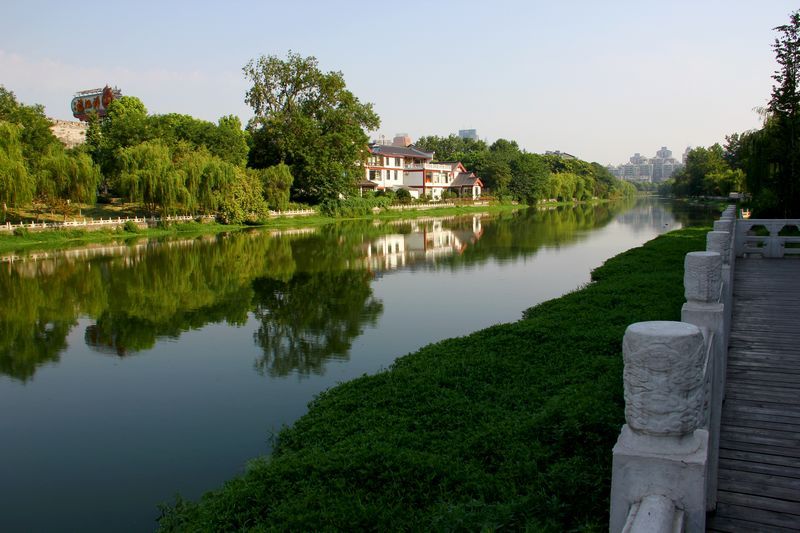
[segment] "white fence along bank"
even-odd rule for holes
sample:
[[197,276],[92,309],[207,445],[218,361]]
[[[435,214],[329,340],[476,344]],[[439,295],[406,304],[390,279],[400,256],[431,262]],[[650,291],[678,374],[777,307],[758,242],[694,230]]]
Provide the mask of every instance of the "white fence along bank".
[[730,329],[736,226],[735,208],[730,206],[714,225],[714,231],[708,233],[706,251],[688,253],[685,259],[684,285],[686,298],[680,322],[661,321],[636,323],[628,327],[623,338],[625,414],[626,421],[613,451],[610,523],[610,532],[705,532],[706,511],[715,509],[721,411],[724,394],[726,361]]

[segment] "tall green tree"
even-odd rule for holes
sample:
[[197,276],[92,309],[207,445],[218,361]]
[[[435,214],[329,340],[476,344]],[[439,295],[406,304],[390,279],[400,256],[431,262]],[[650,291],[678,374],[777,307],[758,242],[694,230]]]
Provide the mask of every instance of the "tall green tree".
[[119,153],[121,171],[118,187],[121,193],[127,196],[130,201],[144,204],[152,214],[159,208],[166,213],[172,213],[180,204],[185,204],[188,194],[183,181],[183,177],[173,164],[169,148],[160,141],[149,141],[122,149]]
[[790,15],[790,23],[774,28],[779,34],[773,45],[779,69],[772,75],[775,82],[768,107],[774,118],[774,127],[779,137],[780,148],[777,154],[776,182],[777,208],[787,217],[800,213],[800,147],[800,95],[798,88],[800,73],[800,12],[795,12]]
[[94,204],[98,185],[100,181],[100,170],[88,154],[80,150],[65,151],[61,146],[51,148],[41,161],[38,176],[38,195],[50,208],[59,210],[66,216],[73,202]]
[[35,191],[35,180],[28,170],[25,161],[21,139],[22,134],[20,126],[0,120],[0,203],[2,203],[2,221],[5,223],[8,209],[21,206],[30,202]]
[[414,146],[425,151],[434,152],[436,161],[461,161],[465,163],[472,162],[475,154],[488,151],[488,147],[484,141],[467,138],[462,138],[456,135],[452,134],[446,137],[432,136],[424,136],[418,139]]
[[725,158],[725,152],[721,145],[717,143],[708,148],[698,147],[690,150],[687,156],[685,166],[673,175],[674,181],[673,191],[680,196],[715,195],[713,175],[722,175],[730,169]]
[[42,105],[26,105],[18,102],[13,92],[9,91],[0,84],[0,120],[15,124],[20,127],[19,136],[20,145],[29,171],[35,172],[40,158],[51,145],[61,145],[50,130],[51,122],[46,116]]
[[250,62],[243,68],[246,78],[253,84],[246,94],[245,101],[252,107],[255,115],[247,127],[253,135],[250,156],[251,167],[263,168],[284,162],[291,167],[294,178],[293,193],[300,199],[316,202],[352,193],[358,180],[363,176],[363,170],[356,163],[365,159],[368,138],[364,130],[376,130],[381,122],[370,104],[361,102],[347,88],[341,72],[321,72],[316,57],[306,57],[290,52],[285,60],[274,56],[263,56]]
[[293,178],[290,168],[285,164],[281,163],[262,170],[256,170],[263,185],[263,194],[266,201],[270,208],[278,211],[287,209],[289,202],[291,186],[293,182]]

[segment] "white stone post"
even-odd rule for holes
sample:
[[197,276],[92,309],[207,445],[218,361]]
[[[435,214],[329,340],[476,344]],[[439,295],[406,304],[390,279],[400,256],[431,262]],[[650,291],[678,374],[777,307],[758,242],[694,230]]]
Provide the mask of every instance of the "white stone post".
[[[706,497],[706,472],[708,453],[708,432],[701,428],[703,417],[704,375],[706,348],[703,334],[697,326],[688,323],[659,321],[632,324],[627,329],[623,340],[625,411],[626,422],[613,450],[610,526],[611,533],[622,532],[633,506],[652,496],[661,496],[671,501],[675,509],[684,512],[686,530],[690,533],[705,531]],[[654,527],[643,530],[657,531],[662,529]]]
[[684,282],[686,302],[683,306],[681,320],[705,329],[707,341],[712,343],[711,348],[708,352],[706,394],[705,406],[706,422],[705,426],[709,432],[708,489],[707,504],[709,510],[716,509],[717,476],[721,411],[725,387],[725,376],[727,364],[727,346],[726,309],[722,299],[724,292],[722,277],[723,261],[719,253],[713,252],[693,252],[686,255],[684,266]]

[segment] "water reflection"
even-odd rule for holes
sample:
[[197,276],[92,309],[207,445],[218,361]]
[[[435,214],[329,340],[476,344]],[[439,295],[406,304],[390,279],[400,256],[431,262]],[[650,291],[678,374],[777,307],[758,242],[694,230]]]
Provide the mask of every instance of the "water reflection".
[[254,335],[256,344],[263,350],[263,355],[255,363],[256,370],[272,377],[285,376],[294,372],[303,375],[324,373],[324,362],[332,358],[347,359],[353,340],[362,333],[364,325],[374,325],[383,310],[383,304],[374,298],[370,286],[371,276],[362,271],[345,270],[329,272],[299,273],[287,281],[264,277],[254,281],[254,316],[260,323]]
[[[482,221],[487,215],[473,215],[469,217],[448,217],[421,219],[408,222],[398,222],[393,224],[402,232],[385,235],[364,244],[362,248],[363,264],[367,269],[375,271],[393,270],[406,267],[418,261],[431,261],[455,254],[463,253],[468,246],[477,242],[483,234]],[[470,229],[464,226],[471,224]]]
[[494,216],[480,215],[382,223],[366,221],[333,224],[313,230],[256,231],[186,239],[111,244],[57,253],[41,253],[7,261],[0,277],[0,291],[6,303],[0,310],[0,373],[24,382],[32,378],[40,365],[56,363],[67,346],[66,338],[81,316],[93,319],[82,335],[86,344],[98,353],[121,357],[152,349],[160,338],[179,339],[182,333],[216,322],[243,326],[252,316],[258,323],[253,339],[263,354],[254,364],[257,372],[271,376],[323,374],[326,360],[347,358],[352,343],[366,327],[374,325],[383,312],[383,303],[372,295],[372,277],[401,269],[460,269],[490,260],[511,260],[532,255],[544,247],[557,247],[585,238],[588,230],[602,227],[615,219],[630,226],[675,226],[679,223],[662,205],[651,202],[630,209],[630,205],[601,205],[539,210],[529,209]]

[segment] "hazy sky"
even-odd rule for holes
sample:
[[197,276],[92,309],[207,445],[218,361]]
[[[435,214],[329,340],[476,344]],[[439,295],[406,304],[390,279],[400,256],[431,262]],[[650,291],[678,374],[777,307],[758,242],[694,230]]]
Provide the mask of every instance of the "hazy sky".
[[69,102],[74,92],[109,84],[142,99],[151,113],[179,112],[214,121],[224,114],[238,114],[244,122],[253,114],[243,101],[248,85],[240,68],[261,54],[285,57],[288,50],[317,57],[323,70],[340,70],[357,98],[374,104],[383,124],[371,137],[407,132],[414,138],[424,135],[445,135],[471,127],[490,142],[500,137],[517,140],[527,151],[561,150],[601,164],[625,162],[635,151],[651,157],[664,144],[679,156],[686,147],[722,142],[726,134],[758,127],[760,118],[752,109],[767,103],[776,66],[771,46],[775,38],[774,27],[787,22],[789,13],[799,6],[784,0],[668,1],[408,1],[374,2],[327,1],[129,2],[61,1],[9,0],[0,12],[0,82],[25,103],[43,103],[49,116],[70,120]]

